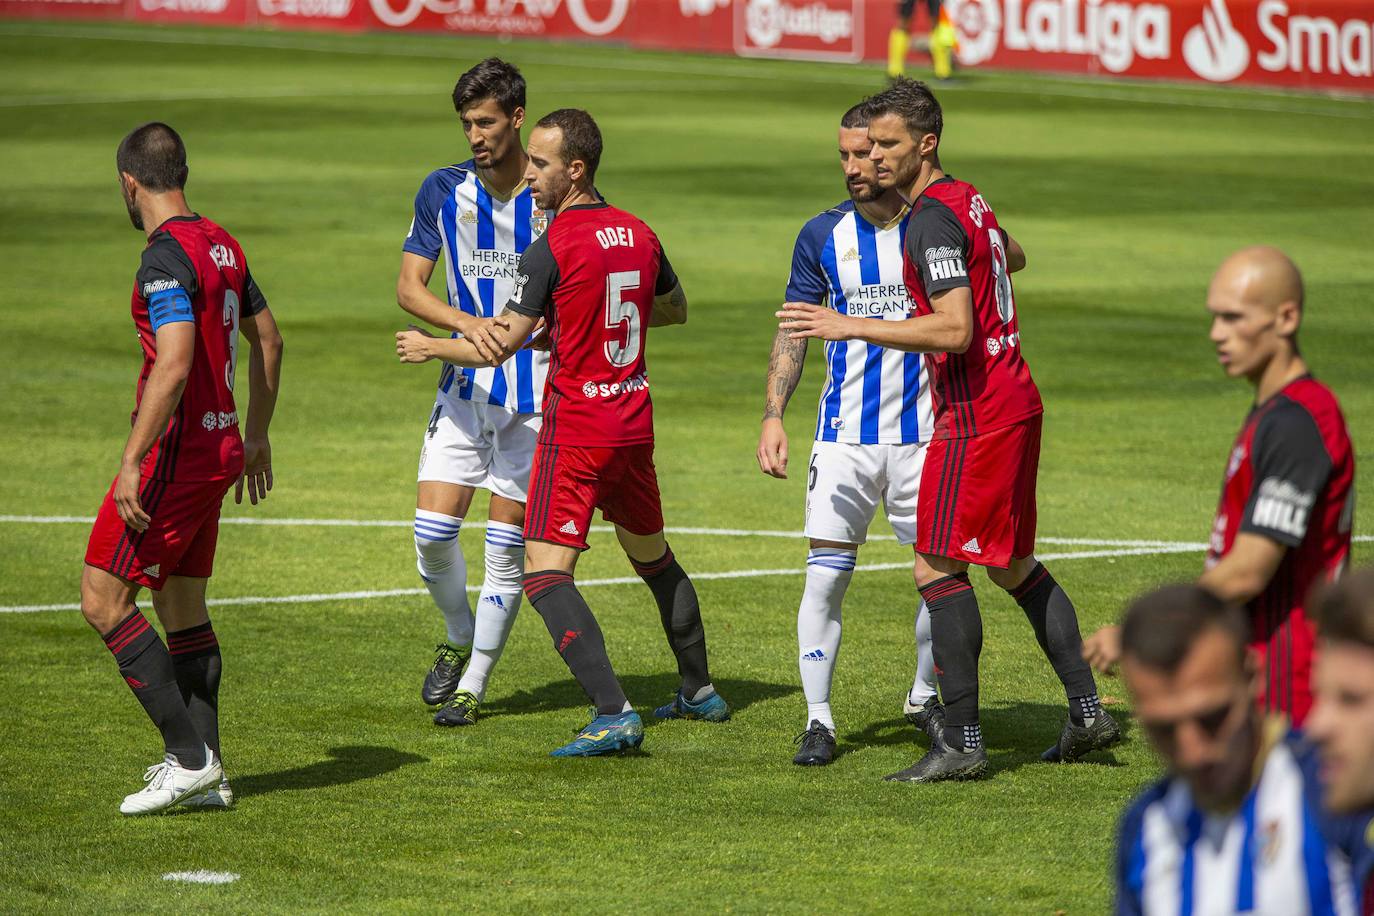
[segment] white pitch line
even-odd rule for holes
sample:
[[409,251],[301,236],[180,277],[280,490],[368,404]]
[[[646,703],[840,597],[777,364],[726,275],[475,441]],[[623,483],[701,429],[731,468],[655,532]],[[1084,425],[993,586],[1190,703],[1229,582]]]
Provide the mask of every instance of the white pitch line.
[[[220,607],[272,604],[299,604],[335,601],[356,601],[427,594],[427,590],[420,588],[319,593],[281,596],[252,596],[207,599],[207,606]],[[1118,549],[1108,549],[1039,555],[1042,561],[1088,559],[1198,552],[1204,549],[1206,545],[1177,543]],[[691,579],[698,581],[804,575],[804,568],[793,566],[788,568],[738,570],[690,573]],[[0,606],[0,613],[29,613],[80,610],[78,603],[59,604]],[[643,581],[637,576],[578,580],[578,587],[596,587],[633,584]],[[886,571],[911,569],[911,562],[890,562],[857,565],[855,571]],[[467,592],[480,593],[480,587],[468,585]]]
[[[222,517],[220,525],[307,527],[410,528],[414,522],[408,520],[370,519]],[[1182,547],[1202,549],[1202,544],[1154,539],[1115,539],[1039,537],[1037,543],[1071,546],[1132,547]],[[697,527],[665,527],[665,533],[672,535],[696,535],[726,537],[755,537],[801,539],[806,535],[800,531]],[[0,523],[27,524],[92,524],[94,517],[61,515],[44,516],[26,515],[0,515]],[[868,542],[891,542],[897,539],[892,535],[873,535]],[[593,525],[590,530],[595,533],[610,533],[615,529],[608,525]],[[485,522],[473,521],[465,526],[484,530]]]
[[230,872],[219,872],[201,869],[201,870],[165,873],[161,878],[165,881],[213,885],[228,884],[238,880],[241,875]]
[[[1110,83],[1090,78],[1079,81],[1060,75],[1025,85],[1014,83],[954,85],[944,88],[958,92],[981,92],[1119,101],[1137,104],[1282,113],[1344,118],[1365,119],[1371,116],[1365,99],[1340,96],[1325,96],[1332,103],[1345,103],[1345,108],[1266,104],[1253,98],[1256,94],[1305,101],[1303,96],[1257,90],[1247,99],[1245,87],[1238,87],[1230,98],[1181,98],[1164,95],[1169,91],[1196,91],[1210,87],[1135,82]],[[31,27],[15,23],[0,29],[0,37],[46,37],[64,39],[250,48],[372,57],[385,56],[453,60],[452,53],[433,43],[404,41],[392,34],[387,41],[358,47],[314,41],[304,36],[243,32],[211,35],[168,32],[101,30],[93,27],[71,28]],[[871,74],[855,69],[780,67],[722,59],[718,61],[648,58],[598,58],[562,55],[556,51],[530,48],[538,56],[534,63],[545,66],[638,72],[656,72],[721,79],[748,79],[782,82],[841,84],[871,87]],[[1142,88],[1142,95],[1129,93],[1131,87]],[[1052,88],[1046,83],[1056,83],[1067,88]]]

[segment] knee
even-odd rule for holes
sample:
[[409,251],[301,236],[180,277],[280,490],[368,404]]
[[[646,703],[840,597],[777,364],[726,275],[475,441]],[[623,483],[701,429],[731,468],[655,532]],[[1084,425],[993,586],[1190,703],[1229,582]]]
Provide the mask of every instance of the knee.
[[80,592],[80,601],[81,613],[89,625],[99,634],[104,635],[116,627],[129,613],[131,609],[121,598],[110,594],[108,589],[101,588],[98,579],[91,567],[86,567],[82,577]]

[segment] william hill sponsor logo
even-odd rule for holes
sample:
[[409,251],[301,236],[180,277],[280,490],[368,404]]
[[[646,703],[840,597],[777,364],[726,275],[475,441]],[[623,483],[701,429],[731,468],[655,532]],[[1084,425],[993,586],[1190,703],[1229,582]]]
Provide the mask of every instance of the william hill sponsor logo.
[[1276,477],[1268,477],[1260,484],[1259,493],[1251,518],[1252,525],[1285,533],[1300,538],[1306,535],[1309,512],[1315,501],[1315,495],[1308,491],[1303,491],[1289,482]]

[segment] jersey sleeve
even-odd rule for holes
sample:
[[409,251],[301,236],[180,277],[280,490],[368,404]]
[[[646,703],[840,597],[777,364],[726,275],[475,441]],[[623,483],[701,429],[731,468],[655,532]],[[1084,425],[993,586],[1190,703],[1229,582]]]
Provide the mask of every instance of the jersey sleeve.
[[966,263],[969,240],[963,226],[951,210],[942,203],[927,198],[911,217],[905,240],[906,255],[919,270],[927,295],[933,295],[951,289],[970,286]]
[[1289,547],[1299,546],[1307,533],[1311,511],[1332,470],[1332,463],[1314,419],[1299,404],[1291,403],[1276,408],[1262,418],[1254,435],[1252,460],[1255,484],[1249,496],[1241,522],[1239,531],[1258,534]]
[[141,263],[136,276],[136,282],[143,302],[148,311],[149,322],[155,335],[163,325],[174,322],[195,322],[192,298],[198,290],[197,274],[193,263],[182,247],[170,234],[163,233],[155,236],[143,253]]
[[267,308],[268,302],[245,264],[245,298],[240,305],[240,318],[252,317]]
[[559,278],[559,271],[546,234],[528,246],[521,256],[511,297],[505,308],[510,311],[530,317],[542,317],[552,309],[553,293]]
[[817,220],[813,219],[804,226],[795,242],[791,269],[785,293],[785,302],[795,302],[814,305],[824,304],[828,296],[829,284],[820,262],[820,250],[823,243],[822,232]]
[[661,251],[661,258],[654,293],[656,297],[668,294],[678,285],[680,281],[665,252]]
[[403,244],[403,251],[418,255],[432,261],[437,261],[443,245],[438,226],[438,219],[444,196],[440,181],[442,170],[430,174],[422,184],[414,199],[414,212],[409,231]]

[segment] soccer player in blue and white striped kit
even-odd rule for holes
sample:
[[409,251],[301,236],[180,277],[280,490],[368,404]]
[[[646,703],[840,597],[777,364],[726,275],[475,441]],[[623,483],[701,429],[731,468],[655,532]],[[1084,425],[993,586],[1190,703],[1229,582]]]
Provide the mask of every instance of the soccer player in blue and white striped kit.
[[[841,639],[841,605],[869,526],[881,500],[898,541],[906,546],[915,542],[917,492],[932,425],[932,407],[921,355],[856,342],[826,343],[827,379],[821,397],[809,471],[805,532],[810,544],[805,588],[798,613],[799,668],[808,708],[806,724],[794,762],[800,765],[826,765],[834,759],[835,726],[830,704],[831,682]],[[797,238],[786,301],[822,305],[875,320],[907,319],[912,303],[903,282],[903,244],[908,208],[896,191],[878,189],[863,102],[844,114],[839,131],[839,154],[850,198],[810,220]],[[774,477],[786,478],[788,443],[781,417],[801,375],[807,344],[781,331],[774,340],[767,383],[767,398],[757,456],[762,471]],[[904,713],[921,731],[938,734],[943,726],[943,711],[937,699],[928,614],[923,602],[916,616],[917,675],[904,703]]]
[[[538,431],[549,354],[526,348],[498,368],[459,368],[444,364],[420,457],[414,532],[418,571],[445,620],[447,632],[421,690],[423,701],[440,707],[433,718],[438,725],[472,725],[490,674],[511,630],[521,600],[524,557],[523,528],[527,488]],[[549,214],[537,207],[523,177],[528,161],[520,139],[527,85],[516,67],[492,57],[463,73],[452,98],[473,156],[468,162],[435,170],[424,180],[415,199],[414,219],[404,245],[396,298],[403,309],[433,326],[470,339],[496,354],[486,322],[510,300],[521,253],[548,227]],[[475,619],[466,594],[466,565],[459,542],[460,526],[479,487],[491,493],[485,544],[485,575]],[[445,257],[448,302],[441,301],[427,287],[441,251]]]
[[1325,807],[1316,749],[1280,715],[1266,716],[1255,703],[1264,682],[1263,660],[1248,648],[1250,626],[1244,614],[1197,585],[1175,585],[1141,597],[1127,611],[1121,630],[1123,676],[1134,700],[1136,718],[1170,772],[1134,800],[1120,822],[1115,864],[1116,912],[1125,916],[1196,916],[1239,913],[1322,916],[1358,913],[1355,876],[1368,875],[1374,853],[1364,839],[1372,829],[1369,811],[1333,815]]

